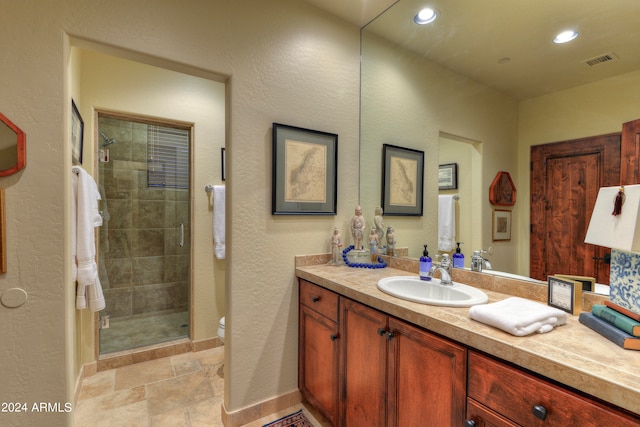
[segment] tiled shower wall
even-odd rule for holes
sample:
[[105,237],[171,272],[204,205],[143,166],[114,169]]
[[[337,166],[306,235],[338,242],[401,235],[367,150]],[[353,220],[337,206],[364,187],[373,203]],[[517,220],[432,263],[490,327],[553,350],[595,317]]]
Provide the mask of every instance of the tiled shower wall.
[[[115,138],[117,143],[102,147],[102,136],[98,140],[98,149],[109,149],[109,162],[99,162],[98,181],[103,200],[100,205],[103,215],[103,224],[99,233],[99,270],[106,301],[106,309],[101,313],[109,315],[113,318],[165,311],[183,311],[188,309],[190,228],[189,223],[189,190],[147,188],[147,124],[100,116],[98,129],[110,138]],[[184,223],[184,247],[179,247],[180,223]]]

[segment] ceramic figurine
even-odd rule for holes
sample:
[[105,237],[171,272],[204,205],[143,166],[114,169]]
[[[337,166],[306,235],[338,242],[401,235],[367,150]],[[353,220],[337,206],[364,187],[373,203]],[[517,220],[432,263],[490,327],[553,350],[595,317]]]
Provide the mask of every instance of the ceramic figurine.
[[371,262],[376,264],[377,260],[378,237],[378,235],[375,227],[372,227],[371,230],[369,238],[370,252]]
[[376,232],[378,237],[378,244],[382,246],[383,237],[385,229],[384,227],[384,223],[382,215],[383,215],[383,209],[379,206],[375,208],[375,210],[374,223]]
[[387,255],[392,256],[394,256],[395,251],[395,247],[396,241],[394,231],[394,227],[390,226],[387,230],[386,238],[387,242]]
[[362,209],[360,205],[357,205],[355,209],[355,214],[351,220],[351,230],[354,242],[354,250],[361,250],[364,248],[363,243],[364,233],[366,222],[362,214]]
[[340,249],[343,245],[341,241],[341,237],[339,233],[339,230],[336,226],[331,237],[332,257],[330,264],[335,265],[339,265],[341,262]]

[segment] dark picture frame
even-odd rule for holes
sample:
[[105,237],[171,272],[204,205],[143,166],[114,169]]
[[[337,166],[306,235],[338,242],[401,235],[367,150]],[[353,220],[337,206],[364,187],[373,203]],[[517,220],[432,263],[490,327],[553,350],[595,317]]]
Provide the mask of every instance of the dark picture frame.
[[78,164],[82,164],[83,158],[83,146],[84,126],[84,122],[75,103],[72,98],[72,111],[71,132],[72,154],[72,163],[77,165]]
[[424,152],[419,150],[411,149],[383,143],[383,166],[382,189],[382,207],[385,215],[408,216],[423,216],[424,162]]
[[580,282],[555,276],[548,276],[548,305],[562,310],[574,315],[578,315],[581,311],[582,301],[582,296],[583,284]]
[[273,123],[272,134],[273,153],[272,184],[272,215],[336,215],[337,205],[337,179],[338,135],[336,134],[277,123]]
[[458,167],[457,163],[451,163],[447,164],[443,164],[439,165],[439,190],[453,190],[458,188]]
[[224,181],[226,180],[226,151],[224,147],[222,147],[221,150],[221,180]]

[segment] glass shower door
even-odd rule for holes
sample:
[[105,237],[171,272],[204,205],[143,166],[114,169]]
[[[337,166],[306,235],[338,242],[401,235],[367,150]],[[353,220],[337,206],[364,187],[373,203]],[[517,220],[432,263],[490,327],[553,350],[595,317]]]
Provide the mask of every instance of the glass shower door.
[[98,122],[99,135],[98,148],[99,167],[98,182],[102,195],[101,208],[104,221],[99,233],[98,265],[107,307],[100,313],[100,355],[188,337],[189,308],[190,218],[189,166],[190,130],[107,115],[99,113]]

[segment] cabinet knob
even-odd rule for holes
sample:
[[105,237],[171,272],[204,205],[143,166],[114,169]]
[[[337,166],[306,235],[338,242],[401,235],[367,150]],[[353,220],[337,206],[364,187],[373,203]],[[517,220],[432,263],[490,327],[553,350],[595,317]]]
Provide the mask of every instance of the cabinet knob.
[[320,301],[320,297],[318,296],[313,296],[315,297],[311,297],[313,298],[311,299],[313,303],[316,303]]
[[336,334],[332,334],[330,337],[331,341],[334,341],[338,339],[338,335]]
[[464,427],[476,427],[476,422],[473,420],[465,420],[464,425]]
[[541,420],[545,420],[547,416],[547,411],[545,407],[541,405],[534,405],[532,409],[532,412],[535,417]]
[[386,333],[387,333],[386,329],[382,328],[379,328],[377,332],[378,332],[378,335],[382,336]]

